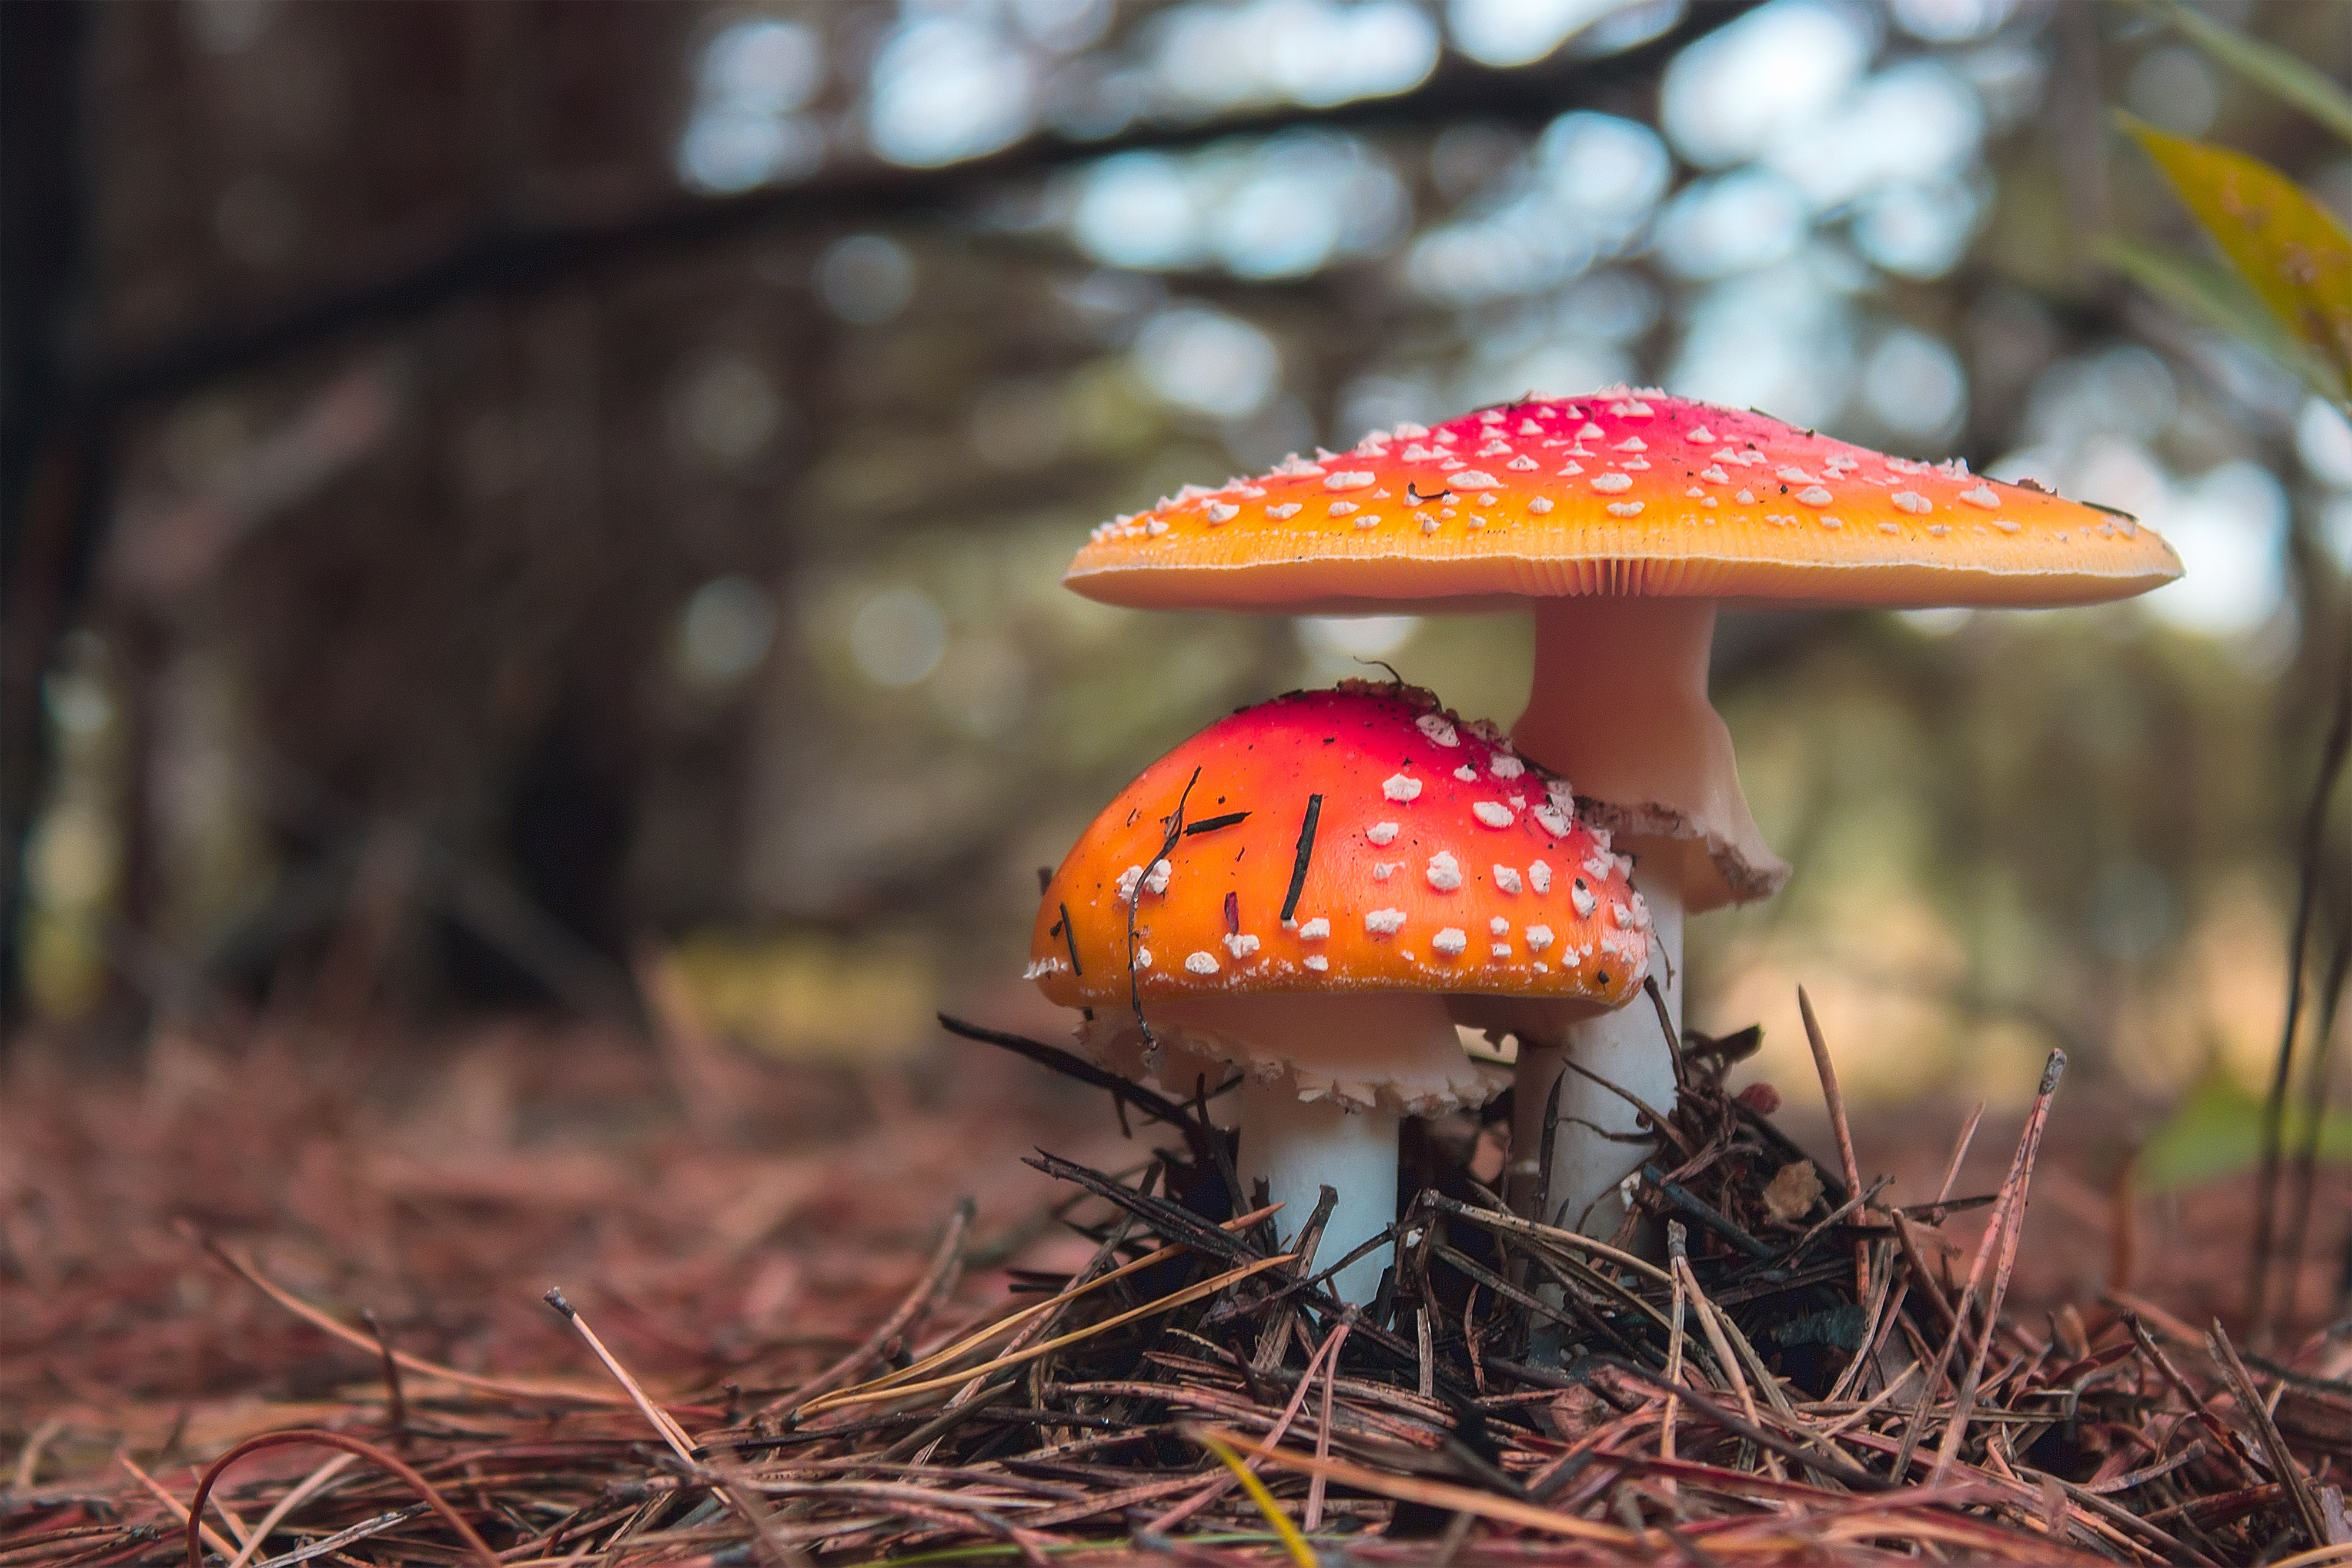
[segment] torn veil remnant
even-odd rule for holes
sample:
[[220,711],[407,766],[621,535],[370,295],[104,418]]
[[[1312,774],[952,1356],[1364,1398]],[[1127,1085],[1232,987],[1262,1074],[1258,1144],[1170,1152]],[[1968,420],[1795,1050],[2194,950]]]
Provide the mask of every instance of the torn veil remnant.
[[[1050,881],[1033,936],[1031,977],[1055,1003],[1097,1009],[1078,1032],[1090,1053],[1137,1076],[1148,1072],[1178,1095],[1242,1070],[1241,1173],[1265,1181],[1292,1228],[1304,1222],[1325,1183],[1341,1194],[1320,1246],[1327,1261],[1344,1256],[1394,1219],[1399,1118],[1481,1103],[1487,1090],[1460,1045],[1445,998],[1456,993],[1538,998],[1585,1013],[1622,1003],[1637,989],[1651,950],[1647,918],[1625,862],[1576,816],[1563,783],[1526,764],[1492,727],[1461,722],[1416,688],[1349,682],[1336,690],[1297,693],[1228,716],[1152,765],[1097,818]],[[1369,1301],[1385,1260],[1373,1254],[1339,1277],[1343,1296]],[[1201,836],[1169,831],[1180,800],[1230,824]]]
[[[2128,516],[1969,474],[1965,465],[1891,457],[1748,413],[1620,387],[1574,398],[1534,397],[1426,427],[1410,423],[1368,436],[1349,453],[1286,462],[1268,476],[1188,493],[1139,516],[1151,525],[1098,528],[1065,575],[1072,590],[1113,604],[1332,614],[1534,608],[1537,637],[1532,696],[1512,736],[1521,752],[1575,780],[1585,816],[1632,855],[1658,925],[1656,973],[1670,1030],[1680,1030],[1682,915],[1769,896],[1788,874],[1749,816],[1726,729],[1707,697],[1707,664],[1718,601],[1985,607],[2080,604],[2131,597],[2179,575],[2171,548]],[[1515,1190],[1523,1199],[1543,1186],[1527,1158],[1567,1050],[1588,1070],[1663,1109],[1675,1092],[1665,1028],[1646,1006],[1587,1020],[1519,1005],[1468,1009],[1465,1020],[1521,1038]],[[1640,1161],[1631,1105],[1589,1078],[1563,1085],[1548,1217],[1613,1229],[1616,1183]],[[1368,506],[1384,498],[1417,526],[1364,529],[1308,502],[1343,489]]]

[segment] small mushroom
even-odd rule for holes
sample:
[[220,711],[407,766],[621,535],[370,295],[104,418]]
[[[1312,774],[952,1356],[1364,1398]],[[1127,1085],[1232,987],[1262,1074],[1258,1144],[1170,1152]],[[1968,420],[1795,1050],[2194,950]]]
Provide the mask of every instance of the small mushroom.
[[[1557,1083],[1560,1113],[1549,1189],[1553,1215],[1604,1233],[1616,1224],[1613,1188],[1643,1157],[1625,1098],[1580,1073],[1560,1079],[1564,1056],[1663,1112],[1675,1092],[1670,1039],[1680,1032],[1683,916],[1774,893],[1789,870],[1764,842],[1741,792],[1729,737],[1707,695],[1708,658],[1718,601],[1915,607],[2075,605],[2135,596],[2179,575],[2171,548],[2127,515],[1970,475],[1963,463],[1934,465],[1880,455],[1757,414],[1618,386],[1581,398],[1538,398],[1368,436],[1349,452],[1288,461],[1266,476],[1183,495],[1097,529],[1065,576],[1074,591],[1119,605],[1334,613],[1497,609],[1532,601],[1537,625],[1533,693],[1512,735],[1521,752],[1575,780],[1585,813],[1633,857],[1659,935],[1654,973],[1669,1013],[1666,1030],[1647,1004],[1593,1018],[1522,1003],[1468,1007],[1465,1020],[1520,1037],[1515,1195],[1522,1200],[1543,1183],[1525,1159]],[[1341,496],[1355,506],[1342,517],[1325,502]]]
[[[1461,1047],[1446,998],[1456,992],[1535,998],[1585,1013],[1622,1003],[1649,962],[1650,935],[1627,870],[1575,816],[1563,783],[1526,764],[1491,727],[1464,723],[1416,688],[1349,682],[1334,690],[1296,693],[1224,717],[1153,764],[1097,817],[1047,884],[1034,933],[1029,977],[1057,1004],[1092,1010],[1078,1037],[1095,1058],[1186,1094],[1240,1071],[1239,1164],[1244,1181],[1264,1179],[1292,1235],[1329,1184],[1339,1197],[1317,1253],[1327,1264],[1346,1255],[1395,1219],[1399,1119],[1483,1102],[1486,1086]],[[1386,1260],[1374,1252],[1334,1279],[1345,1300],[1368,1301]]]

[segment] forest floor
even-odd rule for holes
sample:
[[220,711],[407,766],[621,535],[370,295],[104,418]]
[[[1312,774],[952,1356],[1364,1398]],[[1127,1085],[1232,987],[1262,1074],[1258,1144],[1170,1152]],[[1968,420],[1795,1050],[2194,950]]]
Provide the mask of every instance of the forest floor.
[[[2270,1420],[2252,1416],[2204,1337],[2216,1317],[2241,1330],[2252,1189],[2243,1178],[2155,1197],[2119,1185],[2115,1107],[2059,1094],[2033,1170],[1979,1425],[2024,1424],[2054,1367],[2122,1395],[2053,1478],[2004,1449],[1960,1467],[2016,1496],[1885,1494],[1925,1511],[1837,1524],[1862,1472],[1798,1466],[1752,1424],[1822,1445],[1848,1407],[1801,1404],[1780,1419],[1705,1354],[1708,1313],[1693,1302],[1688,1354],[1716,1370],[1683,1405],[1664,1385],[1597,1382],[1609,1407],[1537,1372],[1511,1383],[1512,1331],[1442,1327],[1398,1366],[1335,1379],[1360,1427],[1304,1398],[1336,1317],[1281,1321],[1234,1281],[1142,1355],[1183,1406],[1151,1430],[1151,1466],[1125,1471],[1073,1439],[1150,1411],[1133,1342],[1065,1352],[1058,1387],[1004,1381],[1055,1463],[1011,1464],[953,1417],[969,1386],[783,1456],[798,1419],[968,1330],[1097,1276],[1116,1250],[1062,1222],[1153,1216],[1124,1186],[1108,1206],[1022,1161],[1040,1149],[1129,1179],[1171,1131],[1138,1119],[1125,1138],[1106,1094],[974,1042],[858,1071],[758,1062],[677,1030],[651,1044],[621,1030],[524,1019],[426,1040],[368,1030],[257,1030],[229,1042],[164,1030],[131,1069],[90,1070],[31,1040],[0,1063],[0,1568],[92,1568],[174,1561],[185,1507],[206,1464],[257,1434],[326,1427],[404,1453],[457,1499],[478,1537],[457,1535],[398,1484],[310,1448],[242,1460],[209,1519],[215,1555],[279,1567],[321,1556],[346,1568],[480,1558],[566,1565],[854,1561],[923,1549],[1017,1557],[1142,1547],[1209,1562],[1308,1560],[1338,1540],[1364,1562],[1528,1557],[1847,1560],[1941,1542],[1948,1555],[2013,1554],[1979,1525],[2048,1560],[2276,1562],[2343,1531],[2341,1484],[2352,1454],[2352,1340],[2336,1334],[2352,1182],[2328,1172],[2290,1329],[2252,1341]],[[1874,1110],[1853,1127],[1855,1159],[1880,1210],[1937,1197],[1964,1109]],[[1260,1465],[1280,1496],[1208,1489],[1183,1536],[1160,1513],[1220,1475],[1211,1438],[1275,1442],[1286,1429],[1318,1453]],[[1956,1198],[2002,1191],[2025,1116],[1988,1114],[1948,1191]],[[1443,1387],[1458,1375],[1498,1434],[1456,1465],[1389,1466],[1386,1491],[1344,1468],[1386,1450],[1444,1453],[1478,1416]],[[1612,1491],[1558,1478],[1606,1422],[1652,1433]],[[1940,1216],[1942,1295],[1957,1300],[1996,1203]],[[583,1324],[692,1437],[677,1454],[598,1358]],[[1841,1158],[1826,1120],[1780,1116],[1836,1186]],[[1898,1257],[1882,1228],[1876,1322],[1932,1351],[1884,1288]],[[1717,1294],[1739,1297],[1738,1259],[1704,1266],[1701,1236],[1691,1257]],[[1969,1347],[1963,1339],[1920,1452],[1932,1454]],[[1759,1544],[1732,1526],[1801,1517],[1822,1521]],[[1454,1526],[1412,1544],[1403,1515],[1426,1504]],[[1846,1469],[1885,1459],[1855,1416]],[[1740,1407],[1712,1429],[1675,1443],[1675,1420]],[[307,1509],[255,1521],[320,1469]],[[1584,1533],[1509,1514],[1554,1502]],[[1855,1245],[1821,1221],[1829,1274]],[[2168,1347],[2187,1375],[2162,1374],[2137,1334]],[[927,1448],[898,1441],[919,1417],[940,1428]],[[1323,1535],[1288,1541],[1302,1499]],[[2284,1429],[2300,1465],[2263,1448]]]

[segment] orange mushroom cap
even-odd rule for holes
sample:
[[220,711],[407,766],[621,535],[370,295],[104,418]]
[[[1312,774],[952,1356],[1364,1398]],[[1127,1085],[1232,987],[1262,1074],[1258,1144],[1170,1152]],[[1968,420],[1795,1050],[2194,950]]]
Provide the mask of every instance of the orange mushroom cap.
[[1933,465],[1885,455],[1759,414],[1621,387],[1578,398],[1530,398],[1425,427],[1410,424],[1368,436],[1349,453],[1288,461],[1265,476],[1181,495],[1097,528],[1065,574],[1067,586],[1097,601],[1140,607],[1361,610],[1456,600],[1466,609],[1514,597],[1605,594],[1927,606],[2013,606],[2090,603],[2136,595],[2180,575],[2179,561],[2166,541],[2122,512],[1969,474],[1962,462]]
[[1029,976],[1059,1005],[1112,1008],[1198,997],[1330,990],[1465,992],[1575,998],[1618,1006],[1637,988],[1650,956],[1648,915],[1605,835],[1577,819],[1567,784],[1521,759],[1490,726],[1463,722],[1419,688],[1349,682],[1334,690],[1295,693],[1238,712],[1204,729],[1147,769],[1095,820],[1049,882],[1034,930]]

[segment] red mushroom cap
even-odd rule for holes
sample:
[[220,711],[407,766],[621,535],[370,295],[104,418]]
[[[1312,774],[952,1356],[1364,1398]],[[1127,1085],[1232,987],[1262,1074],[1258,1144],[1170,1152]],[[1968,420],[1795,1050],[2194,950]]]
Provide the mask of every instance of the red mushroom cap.
[[1647,913],[1605,836],[1575,818],[1566,784],[1520,758],[1489,725],[1464,723],[1419,688],[1349,682],[1334,690],[1297,693],[1238,712],[1202,731],[1146,770],[1095,820],[1050,881],[1034,929],[1030,976],[1060,1005],[1113,1007],[1199,996],[1331,990],[1465,992],[1581,998],[1614,1007],[1637,988],[1650,956]]
[[1935,465],[1884,455],[1760,415],[1622,387],[1579,398],[1538,398],[1369,436],[1349,453],[1287,462],[1265,476],[1180,496],[1099,528],[1070,565],[1065,582],[1091,598],[1129,606],[1360,610],[1454,600],[1471,606],[1519,597],[1604,594],[1906,605],[2018,606],[2086,603],[2132,596],[2178,577],[2181,566],[2168,544],[2126,514],[1969,474],[1963,463]]

